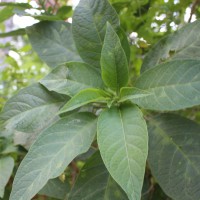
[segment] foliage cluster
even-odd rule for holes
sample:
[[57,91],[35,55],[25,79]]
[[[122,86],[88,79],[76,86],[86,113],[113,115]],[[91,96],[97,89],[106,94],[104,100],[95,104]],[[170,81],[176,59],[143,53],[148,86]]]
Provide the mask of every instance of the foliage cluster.
[[[139,54],[143,55],[148,47],[148,42],[139,39],[135,42],[139,48],[135,46],[130,48],[126,33],[134,29],[142,36],[146,30],[148,37],[147,41],[153,43],[162,35],[154,30],[152,34],[145,24],[152,23],[155,12],[150,1],[141,1],[139,5],[133,1],[111,1],[112,5],[106,0],[81,0],[73,15],[72,24],[59,20],[67,18],[73,13],[69,7],[61,14],[54,14],[55,10],[49,9],[43,14],[34,17],[42,21],[23,30],[6,33],[6,35],[26,33],[33,48],[44,62],[51,68],[51,72],[39,81],[19,91],[16,95],[9,99],[2,110],[0,117],[1,130],[0,151],[0,176],[3,180],[0,184],[0,196],[3,197],[5,186],[12,172],[14,165],[14,158],[18,162],[23,151],[18,149],[13,143],[13,138],[20,140],[19,144],[27,148],[28,152],[17,170],[9,200],[29,200],[39,193],[58,199],[76,200],[80,199],[91,200],[96,199],[123,200],[143,200],[158,199],[191,200],[198,199],[200,195],[200,176],[199,163],[200,137],[199,133],[200,125],[191,119],[170,112],[191,108],[200,104],[200,65],[199,36],[200,24],[198,20],[185,26],[176,32],[160,40],[147,54],[140,69],[141,58],[136,58]],[[26,8],[29,4],[15,4],[9,5],[4,3],[5,9],[17,7]],[[170,18],[166,17],[166,34],[171,31]],[[183,15],[183,8],[179,8],[179,13]],[[185,115],[192,110],[181,111]],[[186,6],[191,1],[185,1]]]

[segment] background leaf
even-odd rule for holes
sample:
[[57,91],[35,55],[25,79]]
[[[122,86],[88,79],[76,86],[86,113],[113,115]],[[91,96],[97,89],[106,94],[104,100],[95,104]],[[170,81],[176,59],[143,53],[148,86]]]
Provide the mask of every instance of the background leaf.
[[34,84],[30,86],[19,91],[20,92],[8,100],[4,107],[0,116],[0,120],[5,121],[7,129],[14,129],[22,132],[31,133],[39,132],[48,126],[58,118],[55,114],[68,98],[64,99],[64,96],[60,96],[57,94],[51,93],[44,88],[44,87],[39,84]]
[[88,200],[129,200],[124,192],[119,186],[112,178],[106,168],[102,160],[99,152],[96,152],[85,164],[80,173],[71,191],[68,199],[71,200],[83,200],[81,199]]
[[143,108],[148,109],[161,111],[176,110],[182,109],[194,106],[200,104],[200,62],[193,60],[184,60],[180,61],[176,60],[178,61],[173,61],[161,64],[152,69],[148,70],[139,77],[135,84],[135,87],[146,91],[153,94],[141,98],[133,99],[133,102],[137,104]]
[[75,9],[73,17],[73,22],[72,26],[73,36],[79,53],[82,58],[85,62],[90,64],[95,67],[100,67],[100,61],[101,51],[106,30],[106,22],[109,21],[115,28],[119,27],[119,19],[117,14],[115,10],[111,6],[107,0],[96,1],[90,0],[81,0],[77,7]]
[[70,162],[78,155],[87,151],[89,148],[93,140],[96,133],[96,117],[90,113],[75,113],[77,114],[70,115],[58,121],[39,135],[38,139],[36,141],[31,147],[28,153],[22,162],[18,170],[14,180],[13,187],[11,195],[10,200],[24,200],[22,199],[30,200],[47,182],[50,179],[58,177],[65,169]]
[[196,21],[188,24],[176,32],[160,40],[149,52],[146,56],[143,63],[141,70],[143,72],[151,68],[153,68],[160,63],[172,60],[183,60],[187,59],[200,60],[200,39],[197,33],[200,31],[200,21],[198,20]]
[[135,106],[131,105],[127,105],[120,108],[113,107],[102,112],[98,120],[97,133],[97,138],[100,151],[103,160],[107,168],[111,175],[115,180],[124,190],[128,196],[130,200],[140,200],[146,162],[148,147],[148,138],[146,124],[142,116],[141,111]]
[[51,67],[55,67],[61,64],[71,61],[81,61],[81,59],[78,54],[73,41],[71,30],[71,24],[61,21],[51,22],[45,21],[34,25],[26,29],[27,31],[28,36],[34,50],[38,53],[39,57]]
[[0,158],[0,198],[3,198],[4,194],[4,190],[7,183],[10,178],[11,175],[13,170],[14,165],[14,161],[12,157],[8,156],[9,157],[4,157]]
[[149,122],[149,156],[148,160],[150,165],[151,170],[156,179],[166,194],[173,198],[175,200],[192,200],[200,198],[200,167],[200,154],[199,156],[200,148],[200,125],[188,119],[172,114],[163,114],[153,118]]
[[100,72],[95,68],[92,67],[85,63],[71,62],[66,64],[65,65],[59,66],[52,70],[53,71],[40,81],[41,84],[45,86],[48,90],[53,91],[71,96],[73,96],[82,90],[88,88],[103,88],[103,81],[102,81]]
[[58,178],[54,178],[56,179],[52,179],[48,181],[46,185],[41,189],[39,193],[40,195],[44,195],[49,197],[53,197],[54,198],[63,200],[66,197],[70,190],[70,185],[67,181],[66,179],[65,182],[63,182]]
[[126,56],[124,51],[121,45],[120,39],[118,37],[116,33],[112,27],[108,22],[107,26],[105,38],[101,54],[101,64],[102,78],[105,84],[110,88],[115,91],[119,92],[120,88],[127,85],[128,81],[128,64]]

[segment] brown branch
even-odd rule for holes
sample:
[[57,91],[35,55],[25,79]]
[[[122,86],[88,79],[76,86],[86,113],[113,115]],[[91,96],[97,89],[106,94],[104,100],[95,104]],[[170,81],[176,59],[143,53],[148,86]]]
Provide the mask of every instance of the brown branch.
[[192,6],[190,16],[188,22],[189,24],[191,22],[192,16],[193,15],[195,11],[197,6],[198,6],[199,3],[200,5],[200,0],[195,0]]

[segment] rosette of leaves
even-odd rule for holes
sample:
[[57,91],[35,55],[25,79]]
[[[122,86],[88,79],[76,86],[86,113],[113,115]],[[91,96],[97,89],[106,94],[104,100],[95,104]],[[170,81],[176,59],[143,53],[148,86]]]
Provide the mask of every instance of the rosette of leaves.
[[129,72],[129,57],[130,53],[127,38],[120,26],[118,15],[107,0],[81,0],[74,13],[72,25],[62,22],[41,22],[26,30],[34,48],[45,62],[50,63],[52,70],[40,83],[23,90],[6,104],[1,115],[7,129],[14,129],[29,133],[38,132],[39,135],[19,167],[14,181],[10,200],[29,200],[41,190],[49,180],[58,177],[77,156],[88,151],[93,142],[97,138],[98,151],[87,160],[70,192],[60,198],[72,200],[91,200],[95,199],[106,200],[140,200],[147,160],[154,179],[168,196],[176,200],[190,200],[198,199],[200,195],[200,155],[200,127],[197,123],[178,115],[165,113],[155,117],[151,111],[145,121],[141,109],[165,112],[178,110],[200,105],[200,40],[196,33],[200,30],[200,21],[188,25],[158,43],[145,59],[141,75],[134,84],[130,81]]

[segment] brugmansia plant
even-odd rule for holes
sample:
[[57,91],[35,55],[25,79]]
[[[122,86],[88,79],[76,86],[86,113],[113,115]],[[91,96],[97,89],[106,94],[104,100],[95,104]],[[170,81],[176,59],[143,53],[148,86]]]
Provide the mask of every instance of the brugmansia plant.
[[[118,15],[107,0],[81,0],[74,13],[72,25],[61,21],[53,22],[41,22],[27,29],[31,44],[42,60],[46,62],[53,70],[38,83],[23,89],[6,103],[1,114],[1,119],[4,124],[5,131],[22,132],[37,136],[36,140],[29,149],[28,153],[21,163],[15,177],[10,200],[28,200],[35,196],[45,185],[63,173],[68,165],[78,156],[90,151],[91,146],[96,146],[96,151],[86,161],[71,190],[64,193],[53,194],[59,199],[78,200],[140,200],[144,178],[145,168],[150,168],[154,181],[158,183],[166,194],[174,200],[197,200],[200,196],[200,125],[195,122],[175,114],[163,112],[183,109],[199,105],[200,101],[200,39],[199,35],[200,25],[199,21],[189,24],[175,33],[161,40],[147,55],[142,66],[140,76],[133,84],[129,75],[129,62],[130,50],[126,35],[120,27]],[[150,112],[145,112],[145,121],[141,109],[161,111],[160,115]]]

